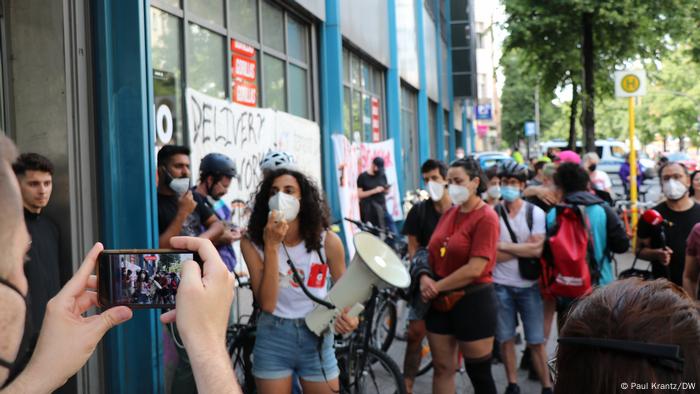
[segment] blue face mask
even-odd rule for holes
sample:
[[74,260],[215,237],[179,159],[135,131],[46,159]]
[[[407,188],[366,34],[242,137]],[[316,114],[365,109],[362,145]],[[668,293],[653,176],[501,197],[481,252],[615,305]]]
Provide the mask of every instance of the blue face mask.
[[512,202],[519,198],[521,194],[521,192],[519,188],[511,186],[502,186],[501,189],[501,194],[503,199],[508,202]]

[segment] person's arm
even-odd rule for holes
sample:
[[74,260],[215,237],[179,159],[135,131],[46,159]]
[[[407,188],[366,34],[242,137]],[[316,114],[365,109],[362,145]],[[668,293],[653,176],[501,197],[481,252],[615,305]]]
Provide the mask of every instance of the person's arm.
[[214,243],[217,243],[224,234],[226,228],[222,221],[218,220],[217,215],[212,215],[207,219],[205,220],[204,225],[207,229],[197,237],[208,239]]
[[507,253],[516,257],[529,258],[541,257],[545,236],[541,234],[539,235],[533,235],[528,242],[522,243],[514,243],[502,242],[498,244],[498,251]]
[[360,200],[361,200],[374,195],[380,193],[384,192],[384,187],[380,186],[378,186],[373,189],[367,190],[367,191],[359,187],[358,188],[358,196]]
[[546,186],[530,186],[525,188],[523,192],[523,197],[527,198],[532,197],[536,197],[548,204],[553,205],[557,203],[557,195],[553,190]]
[[228,323],[229,308],[233,299],[234,277],[228,270],[211,242],[200,238],[190,237],[175,237],[172,241],[173,246],[177,248],[197,251],[203,262],[203,270],[193,261],[187,261],[183,263],[176,301],[177,308],[162,315],[160,320],[164,323],[176,322],[178,330],[182,338],[193,372],[198,392],[203,394],[216,393],[231,393],[238,394],[242,392],[231,367],[231,362],[226,347],[226,327]]
[[685,264],[683,275],[683,287],[685,291],[689,294],[692,299],[697,300],[698,294],[698,282],[700,274],[700,265],[695,257],[690,255],[686,255]]
[[670,264],[671,256],[673,252],[669,247],[663,248],[653,248],[649,247],[651,241],[650,238],[638,238],[639,244],[638,248],[639,258],[649,261],[655,261],[666,265]]
[[178,210],[173,220],[163,232],[159,235],[159,247],[165,249],[172,248],[170,241],[171,238],[178,235],[182,232],[182,227],[187,217],[196,209],[197,204],[192,195],[192,191],[187,191],[178,201]]
[[496,262],[499,263],[509,261],[516,258],[517,257],[509,253],[502,251],[500,247],[501,243],[499,243],[499,248],[497,251],[496,258]]
[[630,246],[630,242],[625,229],[624,225],[622,221],[609,206],[604,204],[605,205],[600,205],[604,208],[606,215],[606,222],[607,244],[608,249],[614,253],[623,253],[627,252]]
[[[346,270],[345,257],[345,251],[341,241],[337,234],[327,230],[324,246],[326,257],[326,262],[329,266],[330,274],[334,284],[338,282]],[[349,308],[345,308],[345,310],[336,318],[334,330],[336,334],[345,334],[354,331],[357,327],[359,323],[359,318],[346,316]]]
[[467,264],[461,267],[446,277],[436,282],[436,288],[438,292],[442,292],[462,288],[468,285],[481,276],[488,263],[488,259],[481,257],[472,257]]
[[96,243],[87,255],[79,269],[54,298],[48,302],[39,338],[29,363],[22,373],[1,392],[6,394],[15,393],[33,393],[52,392],[61,386],[84,365],[93,353],[99,342],[109,329],[132,318],[132,312],[127,306],[119,306],[108,309],[99,314],[84,316],[82,315],[98,304],[97,293],[92,289],[97,289],[97,277],[93,274],[97,259],[103,248],[102,244]]
[[415,235],[409,235],[407,236],[408,242],[408,252],[409,260],[412,260],[416,252],[420,247],[420,245]]

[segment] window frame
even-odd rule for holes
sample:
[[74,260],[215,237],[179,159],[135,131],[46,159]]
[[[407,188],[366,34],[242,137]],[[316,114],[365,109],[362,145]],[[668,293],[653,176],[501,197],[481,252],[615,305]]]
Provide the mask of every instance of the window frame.
[[[195,24],[225,39],[224,65],[225,75],[225,100],[231,101],[233,94],[233,80],[230,63],[232,54],[230,41],[234,39],[255,48],[257,102],[255,107],[262,108],[267,99],[263,90],[264,70],[264,54],[270,55],[284,62],[285,94],[285,107],[284,111],[289,113],[289,102],[291,95],[288,79],[290,64],[305,70],[307,91],[306,100],[307,113],[305,117],[299,116],[312,121],[317,121],[319,117],[318,80],[318,72],[314,66],[317,62],[317,34],[315,21],[290,7],[287,3],[279,0],[256,0],[257,14],[257,28],[258,36],[257,41],[234,30],[230,10],[230,0],[224,0],[224,26],[210,22],[205,18],[193,13],[189,6],[189,2],[195,0],[181,0],[180,7],[175,7],[162,0],[150,0],[150,6],[181,20],[180,39],[182,44],[180,56],[182,79],[183,103],[183,144],[187,144],[189,136],[186,127],[187,123],[186,102],[186,89],[188,85],[188,49],[191,45],[188,32],[190,24]],[[283,13],[284,23],[284,53],[264,45],[262,7],[262,1],[267,1],[270,5],[279,9]],[[288,56],[288,18],[293,18],[298,22],[306,27],[306,44],[307,62]]]
[[[366,94],[370,98],[378,98],[380,105],[380,137],[379,142],[388,139],[388,131],[386,125],[386,71],[383,67],[344,42],[342,51],[343,63],[342,81],[343,85],[343,97],[345,97],[345,89],[350,89],[350,109],[349,113],[350,123],[350,136],[347,138],[354,143],[353,133],[354,133],[352,121],[356,111],[353,105],[353,98],[356,92],[361,94],[360,113],[360,118],[362,123],[362,115],[363,99]],[[362,74],[363,66],[366,66],[368,70],[368,76],[372,81],[375,91],[369,90],[366,86],[362,87]],[[357,86],[353,85],[352,80],[353,73],[351,68],[359,61],[359,75],[360,81]],[[364,139],[364,127],[360,134],[361,134],[360,142],[365,143],[373,143]],[[345,70],[345,60],[347,56],[347,76]],[[378,75],[379,81],[375,80]],[[345,118],[343,123],[345,127]]]

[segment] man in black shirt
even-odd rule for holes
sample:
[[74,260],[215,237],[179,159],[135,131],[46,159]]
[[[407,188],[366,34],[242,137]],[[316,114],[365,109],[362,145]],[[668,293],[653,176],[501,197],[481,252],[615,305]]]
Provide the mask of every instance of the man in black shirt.
[[360,174],[357,180],[358,193],[360,201],[360,212],[362,221],[371,223],[375,226],[395,233],[396,231],[393,219],[386,208],[386,200],[385,195],[389,192],[391,185],[389,185],[384,171],[384,160],[380,157],[375,157],[370,168],[366,171]]
[[[51,219],[42,214],[42,210],[46,207],[51,197],[52,189],[53,164],[45,157],[35,153],[26,153],[19,156],[13,165],[13,169],[19,183],[23,201],[25,222],[32,241],[31,246],[27,254],[28,258],[24,268],[28,283],[29,324],[25,325],[25,343],[30,349],[34,348],[40,330],[42,325],[48,301],[57,294],[61,286],[59,260],[59,232],[57,227]],[[31,357],[31,351],[26,354]]]
[[642,220],[639,221],[638,230],[639,244],[641,248],[639,257],[652,262],[652,271],[655,278],[667,278],[681,287],[685,261],[686,241],[694,225],[700,221],[700,207],[689,195],[690,177],[687,169],[682,163],[670,162],[660,167],[659,176],[666,200],[654,208],[662,215],[666,222],[655,228]]
[[[179,235],[196,236],[216,242],[224,232],[224,225],[205,202],[204,198],[196,200],[190,187],[190,149],[184,146],[166,145],[159,150],[157,158],[158,174],[158,199],[159,247],[164,248],[171,248],[170,239]],[[177,347],[178,361],[174,374],[171,393],[196,393],[196,385],[190,362],[184,348]],[[182,343],[176,330],[172,324],[171,336],[175,344]]]
[[[407,215],[403,228],[402,233],[408,237],[408,256],[412,259],[418,249],[426,248],[442,214],[452,206],[450,196],[445,190],[447,186],[447,166],[441,161],[429,159],[421,165],[421,175],[430,195],[430,200],[423,201],[413,206]],[[424,311],[418,310],[419,308],[410,307],[409,314],[409,323],[407,335],[407,344],[404,363],[404,375],[407,392],[411,394],[416,374],[421,360],[421,343],[426,334],[425,322],[423,318]]]

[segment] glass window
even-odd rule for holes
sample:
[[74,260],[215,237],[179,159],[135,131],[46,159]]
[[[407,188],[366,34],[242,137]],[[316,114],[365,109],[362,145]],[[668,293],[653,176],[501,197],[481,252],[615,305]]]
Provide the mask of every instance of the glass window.
[[159,0],[167,4],[177,8],[181,8],[180,0]]
[[256,41],[258,40],[258,17],[257,0],[229,0],[229,5],[230,25],[232,30]]
[[307,62],[307,43],[308,39],[307,26],[301,23],[294,18],[290,17],[288,19],[287,38],[288,50],[287,52],[290,57],[305,63]]
[[285,63],[281,60],[265,53],[263,63],[263,82],[264,106],[282,111],[286,111],[285,72],[284,73]]
[[350,88],[346,87],[344,89],[343,114],[344,134],[348,140],[352,141],[352,131],[351,104],[351,92]]
[[401,109],[402,160],[403,164],[404,178],[406,182],[405,186],[407,190],[414,190],[418,188],[419,184],[418,176],[419,166],[418,132],[417,129],[417,103],[416,92],[412,89],[402,85],[401,90],[401,99],[400,103]]
[[620,158],[625,158],[626,154],[626,153],[625,149],[619,146],[617,146],[613,145],[612,147],[611,145],[611,149],[613,157]]
[[350,83],[350,54],[346,51],[348,50],[343,50],[343,81],[348,84]]
[[209,22],[222,26],[224,26],[224,5],[223,0],[188,0],[188,7],[190,12],[199,17]]
[[437,133],[436,114],[437,106],[434,102],[430,101],[429,104],[429,115],[428,113],[429,130],[430,158],[438,158],[437,153]]
[[228,89],[226,88],[225,59],[226,49],[224,37],[210,31],[195,24],[190,24],[188,29],[189,39],[189,44],[187,52],[187,85],[196,90],[214,97],[222,98],[226,98]]
[[370,74],[368,65],[362,61],[361,66],[361,87],[369,91],[374,91],[370,78]]
[[284,16],[282,11],[278,8],[272,5],[267,1],[262,1],[262,11],[263,35],[262,40],[264,45],[284,53]]
[[360,87],[360,63],[358,58],[354,56],[351,56],[351,82],[354,87]]
[[357,91],[353,92],[352,108],[352,112],[353,124],[352,122],[353,130],[353,141],[358,142],[362,142],[362,132],[361,134],[362,126],[362,114],[361,107],[362,97],[361,92]]
[[156,128],[158,145],[164,145],[170,143],[181,144],[185,142],[183,127],[182,67],[181,20],[155,8],[150,8],[151,26],[151,41],[153,76],[154,100],[157,121]]
[[443,127],[443,145],[444,149],[442,159],[446,161],[449,159],[449,151],[450,147],[449,140],[450,135],[449,130],[449,111],[444,110]]
[[308,117],[308,93],[307,74],[305,69],[292,64],[289,64],[289,113],[302,117]]

